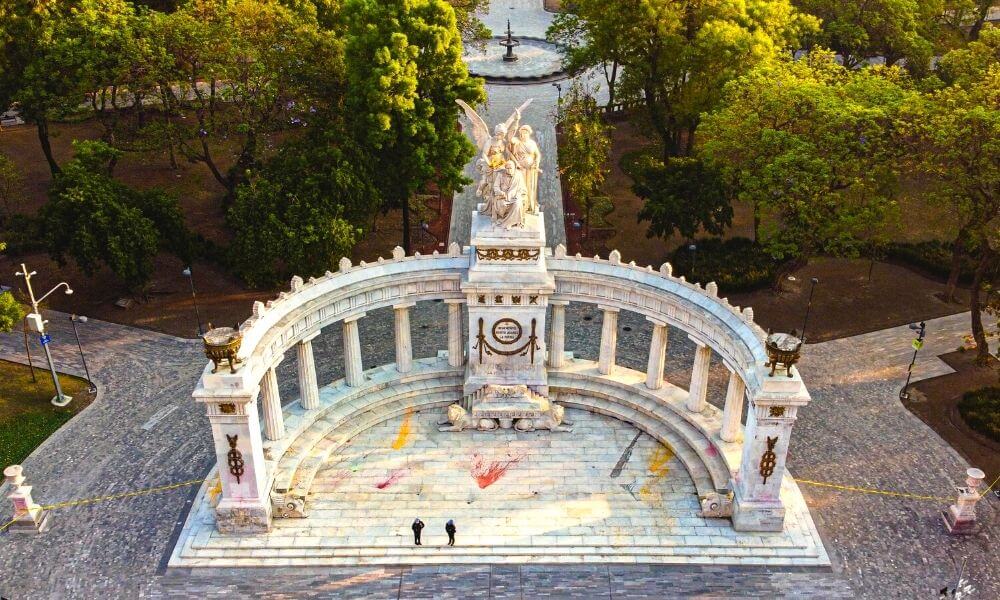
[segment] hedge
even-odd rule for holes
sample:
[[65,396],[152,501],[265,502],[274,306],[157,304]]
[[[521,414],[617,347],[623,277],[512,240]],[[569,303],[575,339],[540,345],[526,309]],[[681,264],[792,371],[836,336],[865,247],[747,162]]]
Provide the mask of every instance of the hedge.
[[[952,243],[934,240],[915,243],[892,243],[887,247],[886,252],[887,257],[917,268],[931,275],[946,280],[950,274],[952,257]],[[976,262],[964,256],[961,265],[959,281],[964,284],[971,284]]]
[[[775,259],[758,244],[749,239],[737,237],[726,240],[715,238],[700,239],[695,242],[697,249],[693,254],[688,248],[690,244],[683,244],[672,253],[671,259],[674,275],[683,276],[691,280],[705,282],[715,281],[723,293],[747,292],[773,285],[781,268],[787,261]],[[694,258],[694,273],[692,276],[692,258]]]
[[958,409],[963,419],[972,429],[996,442],[1000,442],[1000,387],[985,387],[980,389],[966,392],[958,404]]

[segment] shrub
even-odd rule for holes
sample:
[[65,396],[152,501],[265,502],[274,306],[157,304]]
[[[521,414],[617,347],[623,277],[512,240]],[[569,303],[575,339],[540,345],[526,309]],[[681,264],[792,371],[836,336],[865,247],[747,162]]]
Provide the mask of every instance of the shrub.
[[759,244],[746,238],[734,238],[726,240],[714,238],[696,240],[697,249],[694,254],[695,268],[692,276],[692,253],[688,248],[688,244],[683,244],[672,253],[671,260],[675,275],[681,275],[693,280],[706,282],[715,281],[721,290],[727,293],[744,292],[759,289],[773,284],[780,269],[787,261],[775,259]]
[[[917,268],[942,279],[947,279],[951,271],[952,247],[950,243],[934,240],[914,243],[892,243],[887,247],[886,252],[887,257]],[[963,284],[971,283],[976,261],[968,257],[962,257],[959,280]]]
[[958,404],[958,409],[963,419],[972,429],[996,442],[1000,442],[1000,387],[985,387],[980,389],[966,392]]

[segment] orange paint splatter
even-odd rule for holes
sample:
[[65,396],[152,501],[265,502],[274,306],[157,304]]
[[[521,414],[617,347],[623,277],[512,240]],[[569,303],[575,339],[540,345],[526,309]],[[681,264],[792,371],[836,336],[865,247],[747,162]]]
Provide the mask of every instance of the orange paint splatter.
[[408,443],[411,433],[412,424],[411,426],[412,411],[408,409],[399,428],[396,438],[392,445],[392,450],[400,450]]
[[472,463],[470,473],[477,482],[480,489],[484,489],[499,480],[507,471],[512,466],[521,460],[522,456],[514,456],[507,460],[497,461],[486,463],[481,455],[477,453],[472,456]]
[[395,469],[390,471],[385,479],[375,484],[375,488],[382,490],[389,488],[400,480],[408,473],[408,469],[403,468],[401,469]]

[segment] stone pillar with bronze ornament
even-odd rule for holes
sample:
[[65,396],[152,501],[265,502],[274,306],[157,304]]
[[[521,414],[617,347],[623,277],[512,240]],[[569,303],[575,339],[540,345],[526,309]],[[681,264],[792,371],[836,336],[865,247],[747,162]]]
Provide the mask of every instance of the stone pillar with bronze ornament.
[[734,490],[733,525],[737,531],[779,531],[783,528],[785,509],[781,497],[781,491],[788,448],[798,408],[806,405],[811,399],[797,371],[789,377],[783,374],[768,375],[770,365],[759,365],[757,369],[762,385],[750,400],[747,415],[740,466],[733,479],[732,486]]
[[271,505],[266,487],[267,477],[257,400],[260,387],[261,369],[254,370],[241,363],[235,373],[226,368],[214,373],[212,363],[206,366],[201,379],[193,394],[194,400],[205,405],[212,432],[218,468],[219,490],[218,501],[215,507],[217,528],[223,533],[265,533],[271,528]]

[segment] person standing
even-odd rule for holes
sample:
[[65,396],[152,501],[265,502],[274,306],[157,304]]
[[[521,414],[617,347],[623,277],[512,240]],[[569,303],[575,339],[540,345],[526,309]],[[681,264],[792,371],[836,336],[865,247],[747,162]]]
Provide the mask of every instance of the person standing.
[[455,546],[455,534],[457,530],[453,520],[449,520],[446,525],[445,529],[449,539],[448,544],[450,546]]
[[418,518],[416,518],[413,523],[411,527],[413,531],[414,535],[414,541],[415,545],[422,545],[421,540],[421,532],[424,527],[424,523]]

